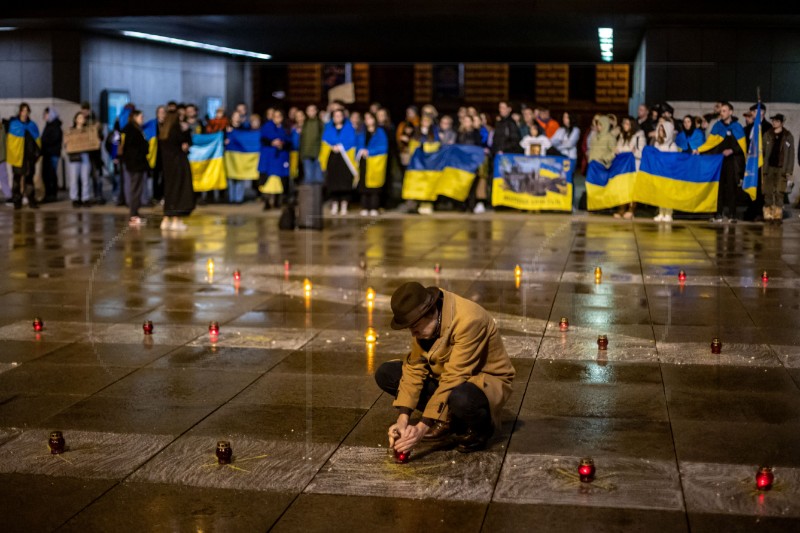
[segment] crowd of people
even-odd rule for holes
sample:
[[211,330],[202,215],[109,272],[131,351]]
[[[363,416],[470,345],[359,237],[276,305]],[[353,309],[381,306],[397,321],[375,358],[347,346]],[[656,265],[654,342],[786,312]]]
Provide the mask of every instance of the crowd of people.
[[[459,209],[482,213],[490,206],[493,157],[505,153],[564,156],[575,161],[582,172],[594,160],[608,169],[617,153],[632,152],[638,167],[645,145],[667,152],[718,153],[724,155],[715,222],[736,221],[738,187],[742,178],[757,104],[744,113],[744,125],[735,117],[732,104],[720,101],[707,115],[675,118],[670,104],[639,105],[637,116],[595,115],[588,130],[582,133],[577,118],[567,111],[554,118],[547,107],[522,106],[516,110],[507,102],[499,102],[496,114],[481,112],[474,107],[461,107],[454,115],[440,114],[433,105],[409,106],[399,124],[394,124],[388,110],[376,102],[363,112],[348,109],[336,100],[323,109],[313,104],[306,107],[268,108],[263,115],[249,112],[246,104],[238,104],[229,116],[222,107],[211,117],[201,118],[196,105],[171,102],[156,109],[156,147],[145,141],[142,113],[129,103],[106,136],[87,102],[73,118],[66,134],[88,131],[97,132],[97,146],[67,152],[67,181],[70,200],[77,209],[105,202],[104,181],[111,184],[111,194],[118,205],[129,205],[131,225],[144,224],[139,212],[142,205],[164,205],[163,229],[185,230],[182,218],[191,213],[197,203],[222,202],[241,204],[249,197],[260,199],[267,210],[293,203],[296,182],[324,186],[331,215],[347,214],[352,201],[358,202],[363,216],[376,216],[394,200],[405,169],[417,148],[429,153],[451,144],[481,146],[486,156],[465,203],[442,198],[436,202],[405,202],[400,209],[427,214],[439,209]],[[57,169],[65,144],[62,122],[55,108],[46,108],[42,134],[31,119],[29,105],[22,103],[18,115],[3,123],[2,139],[23,138],[22,155],[14,160],[12,188],[1,164],[0,184],[17,210],[25,203],[36,209],[33,181],[35,163],[41,157],[46,202],[57,199]],[[236,129],[260,132],[259,179],[250,181],[228,175],[227,189],[194,193],[188,156],[193,134],[223,132],[226,136]],[[779,113],[761,122],[764,164],[757,200],[749,204],[746,219],[780,220],[794,165],[794,138],[784,126],[785,117]],[[613,210],[614,218],[633,219],[637,209],[633,202]],[[674,216],[671,209],[659,207],[655,221],[670,222]],[[382,161],[370,156],[379,152],[387,155]],[[5,158],[5,145],[0,141],[0,157]],[[767,117],[765,104],[760,104],[762,117]],[[105,155],[99,147],[104,140]]]

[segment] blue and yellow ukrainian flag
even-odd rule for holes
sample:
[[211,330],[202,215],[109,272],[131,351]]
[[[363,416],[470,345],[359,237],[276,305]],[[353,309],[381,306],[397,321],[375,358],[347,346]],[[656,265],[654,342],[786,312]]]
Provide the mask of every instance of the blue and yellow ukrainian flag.
[[625,152],[616,155],[613,159],[610,167],[606,168],[597,161],[592,161],[588,164],[586,180],[587,210],[601,210],[629,204],[633,201],[634,186],[637,180],[635,159],[633,153]]
[[747,154],[747,149],[744,128],[737,122],[732,120],[728,125],[724,124],[720,119],[713,126],[711,131],[703,144],[696,149],[702,153],[710,150],[722,143],[726,136],[732,135],[744,154]]
[[290,135],[291,141],[291,146],[289,156],[289,177],[296,180],[299,176],[299,159],[300,137],[300,132],[293,128]]
[[388,156],[388,139],[383,128],[377,127],[370,139],[369,143],[366,143],[366,133],[362,133],[357,136],[357,153],[364,149],[368,150],[365,176],[359,176],[364,180],[364,186],[371,189],[376,188],[380,188],[384,185],[385,181]]
[[327,170],[328,161],[334,146],[340,145],[340,151],[343,151],[345,161],[354,177],[357,176],[356,163],[355,159],[356,151],[356,133],[349,121],[345,120],[341,128],[338,132],[331,121],[324,127],[319,157],[320,166],[323,171]]
[[763,153],[761,123],[762,117],[761,103],[759,100],[753,125],[751,132],[750,144],[748,149],[742,188],[748,195],[753,202],[756,198],[757,194],[759,169],[763,166]]
[[405,200],[434,201],[440,195],[462,202],[467,199],[477,171],[484,159],[484,152],[482,147],[462,145],[449,145],[434,153],[427,153],[423,150],[416,150],[413,155],[405,172],[401,197]]
[[227,133],[224,155],[224,164],[227,177],[231,179],[256,181],[259,177],[258,166],[259,162],[261,145],[261,134],[259,130],[249,130],[235,129]]
[[441,149],[441,142],[437,140],[421,142],[416,139],[410,139],[408,146],[409,153],[413,155],[417,149],[421,148],[426,153],[433,153]]
[[145,139],[148,143],[149,149],[147,157],[150,168],[155,168],[157,159],[158,141],[158,124],[156,119],[152,119],[144,124],[142,129]]
[[716,211],[719,181],[723,158],[722,154],[714,155],[694,155],[684,152],[660,152],[656,148],[649,146],[644,148],[634,190],[634,201],[660,207],[696,213]]
[[190,148],[188,157],[191,167],[194,192],[202,192],[226,189],[227,187],[223,153],[223,135],[221,131],[213,134],[192,134],[192,144]]
[[13,118],[10,122],[8,131],[6,135],[6,161],[13,167],[21,167],[24,159],[25,134],[28,133],[36,140],[37,144],[41,145],[39,130],[36,124],[31,119],[25,124],[17,118]]

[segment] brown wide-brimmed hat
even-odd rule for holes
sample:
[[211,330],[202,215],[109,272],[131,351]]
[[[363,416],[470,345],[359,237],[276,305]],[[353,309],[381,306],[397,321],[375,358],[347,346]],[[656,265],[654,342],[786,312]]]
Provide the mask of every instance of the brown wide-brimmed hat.
[[417,282],[407,282],[396,289],[391,298],[391,308],[394,316],[391,322],[392,329],[399,330],[407,328],[412,325],[428,312],[436,304],[440,290],[436,287],[430,287],[426,288]]

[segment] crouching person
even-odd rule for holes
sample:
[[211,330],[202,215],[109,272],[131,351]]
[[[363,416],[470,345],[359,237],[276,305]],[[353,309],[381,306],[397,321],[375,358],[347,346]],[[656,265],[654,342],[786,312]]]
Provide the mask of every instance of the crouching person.
[[[416,282],[409,282],[400,286],[392,295],[391,306],[394,316],[390,327],[397,330],[409,329],[412,335],[411,352],[404,359],[384,363],[377,370],[375,378],[379,387],[396,398],[393,404],[399,411],[398,421],[389,428],[389,444],[397,452],[407,452],[422,441],[440,441],[451,437],[457,444],[458,451],[466,453],[484,449],[495,428],[499,427],[501,410],[511,393],[515,371],[493,319],[481,306],[456,294],[433,287],[426,288]],[[416,424],[408,423],[414,409],[422,411],[422,419]]]

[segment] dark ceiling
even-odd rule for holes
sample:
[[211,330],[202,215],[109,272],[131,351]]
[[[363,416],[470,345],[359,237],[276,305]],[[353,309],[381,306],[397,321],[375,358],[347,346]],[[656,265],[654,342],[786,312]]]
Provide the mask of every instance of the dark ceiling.
[[182,0],[164,1],[142,0],[130,2],[106,2],[104,6],[86,6],[75,0],[33,10],[21,2],[4,7],[0,25],[27,28],[73,29],[114,35],[123,30],[132,30],[272,54],[274,62],[519,62],[528,63],[547,62],[596,63],[600,60],[597,27],[614,27],[614,61],[632,62],[647,27],[667,26],[765,28],[773,27],[798,28],[800,17],[776,12],[778,8],[758,6],[761,11],[720,13],[720,1],[679,2],[615,0],[507,1],[446,0],[442,1],[320,0],[265,1],[221,0],[206,2]]

